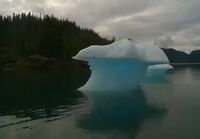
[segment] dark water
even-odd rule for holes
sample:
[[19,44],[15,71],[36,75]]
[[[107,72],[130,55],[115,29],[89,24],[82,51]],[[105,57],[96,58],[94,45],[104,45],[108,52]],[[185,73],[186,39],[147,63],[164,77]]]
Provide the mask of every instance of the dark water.
[[0,73],[0,139],[95,139],[111,139],[109,138],[121,139],[196,139],[200,138],[200,70],[188,68],[175,69],[167,74],[166,79],[157,79],[145,81],[136,91],[130,92],[86,92],[82,93],[74,90],[84,84],[89,75],[84,72],[65,74],[67,73],[18,73],[8,72]]

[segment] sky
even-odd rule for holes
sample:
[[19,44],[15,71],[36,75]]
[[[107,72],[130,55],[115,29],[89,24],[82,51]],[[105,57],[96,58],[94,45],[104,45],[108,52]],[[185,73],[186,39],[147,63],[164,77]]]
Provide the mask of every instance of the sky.
[[152,42],[159,46],[164,47],[174,47],[178,48],[183,49],[190,47],[190,49],[198,49],[200,46],[200,0],[0,0],[0,14],[5,15],[12,15],[12,13],[31,12],[35,14],[53,14],[58,17],[64,17],[68,18],[73,21],[77,21],[75,22],[82,27],[92,28],[101,35],[109,37],[114,36],[122,38],[130,38],[136,42]]

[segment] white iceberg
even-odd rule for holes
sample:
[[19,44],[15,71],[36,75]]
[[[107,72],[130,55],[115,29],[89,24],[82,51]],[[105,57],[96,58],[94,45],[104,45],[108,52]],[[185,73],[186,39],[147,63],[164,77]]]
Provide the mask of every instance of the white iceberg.
[[169,63],[169,59],[168,58],[161,48],[158,47],[150,43],[139,43],[141,44],[137,44],[136,46],[138,53],[138,54],[142,60],[150,64],[150,65],[161,64],[165,64]]
[[160,64],[156,65],[153,65],[149,66],[146,72],[145,77],[147,79],[162,79],[164,78],[167,71],[171,69],[173,69],[173,67],[171,65],[167,64]]
[[126,39],[124,39],[115,42],[109,45],[101,46],[91,46],[87,48],[82,50],[75,56],[72,58],[79,60],[88,61],[90,66],[91,72],[92,70],[91,76],[87,83],[82,87],[78,90],[87,91],[120,91],[125,90],[130,91],[135,89],[143,78],[147,69],[149,65],[162,64],[170,63],[169,62],[166,56],[163,51],[159,48],[155,46],[150,46],[150,51],[148,47],[144,47],[144,45],[140,45],[136,46],[130,41]]
[[139,59],[139,57],[137,53],[137,49],[135,45],[130,41],[126,39],[122,39],[124,40],[120,40],[108,45],[101,46],[97,45],[94,45],[87,48],[81,50],[77,55],[73,57],[74,59],[87,61],[95,59],[131,59],[136,58],[134,59]]
[[[151,79],[149,78],[156,79],[160,78],[160,79],[165,77],[165,73],[169,70],[174,68],[173,67],[166,63],[169,63],[169,60],[165,53],[164,54],[163,50],[156,46],[150,43],[141,43],[136,45],[139,55],[142,56],[143,60],[144,61],[148,62],[150,65],[147,69],[145,76],[145,78]],[[158,64],[161,63],[163,64]]]

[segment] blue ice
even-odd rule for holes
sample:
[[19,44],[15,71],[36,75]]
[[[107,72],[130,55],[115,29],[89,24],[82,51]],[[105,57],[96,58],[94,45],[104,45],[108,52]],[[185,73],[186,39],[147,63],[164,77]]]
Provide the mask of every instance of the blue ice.
[[[168,64],[169,60],[165,54],[160,48],[153,45],[143,43],[136,45],[127,39],[123,39],[115,42],[109,45],[101,46],[96,45],[86,48],[82,50],[75,56],[72,58],[79,60],[86,61],[89,63],[91,71],[91,75],[87,83],[82,87],[78,90],[85,91],[130,91],[136,89],[145,75],[153,75],[155,71],[156,73],[164,75],[167,69],[165,68],[157,68],[156,65],[161,64],[161,65]],[[152,65],[153,69],[147,67]]]

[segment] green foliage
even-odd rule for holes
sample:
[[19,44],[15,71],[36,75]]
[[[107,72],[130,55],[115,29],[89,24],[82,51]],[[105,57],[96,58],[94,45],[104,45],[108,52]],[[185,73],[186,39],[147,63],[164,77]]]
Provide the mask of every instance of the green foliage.
[[43,16],[35,16],[30,13],[26,14],[22,13],[21,15],[17,14],[13,14],[12,16],[0,16],[0,53],[3,51],[4,54],[6,54],[5,50],[13,55],[20,57],[26,57],[31,55],[38,54],[43,55],[49,57],[55,57],[59,59],[70,60],[72,56],[76,54],[79,50],[84,48],[90,45],[96,44],[101,45],[107,44],[113,41],[105,38],[101,38],[97,33],[90,29],[84,29],[77,26],[75,22],[72,22],[67,19],[61,19],[55,18],[52,14],[52,16],[47,15]]

